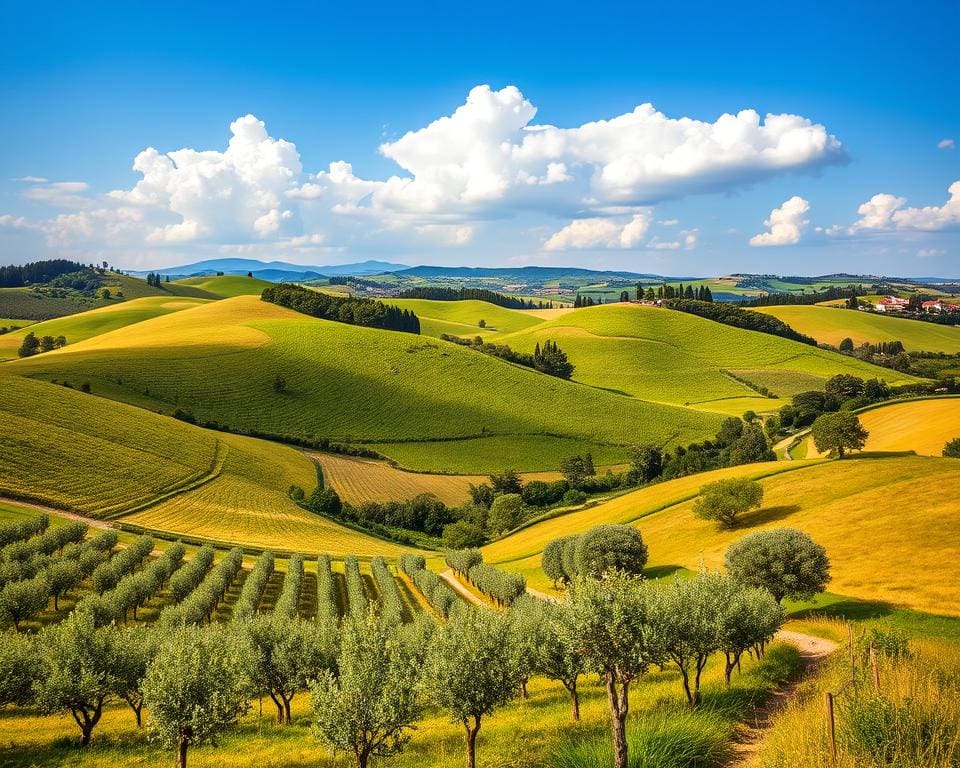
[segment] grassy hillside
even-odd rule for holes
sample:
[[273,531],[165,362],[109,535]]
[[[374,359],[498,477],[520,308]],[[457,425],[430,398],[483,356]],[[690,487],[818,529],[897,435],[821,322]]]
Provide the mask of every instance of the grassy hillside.
[[49,335],[55,338],[62,334],[70,344],[145,320],[196,306],[208,300],[187,297],[151,296],[111,304],[92,310],[33,324],[18,331],[0,336],[0,360],[15,358],[24,336],[31,331],[39,337]]
[[168,532],[281,549],[364,554],[396,552],[397,547],[347,529],[300,509],[286,496],[290,484],[298,484],[308,492],[317,484],[314,465],[296,450],[243,437],[212,432],[142,410],[55,385],[2,374],[3,399],[0,403],[0,495],[27,498],[80,511],[99,518],[123,515],[125,521]]
[[[411,449],[400,461],[416,469],[472,473],[512,467],[522,470],[556,469],[562,457],[591,449],[600,465],[624,460],[622,447],[644,440],[673,445],[713,435],[720,417],[651,403],[553,378],[443,341],[313,319],[250,297],[237,297],[149,320],[33,358],[6,363],[13,372],[48,378],[91,382],[95,391],[161,409],[188,408],[197,416],[244,429],[376,444],[400,444]],[[285,392],[274,391],[278,375],[286,381]]]
[[199,290],[220,298],[228,298],[245,295],[260,295],[265,288],[274,284],[258,278],[253,278],[240,275],[221,275],[223,276],[186,278],[174,282],[170,284],[178,287]]
[[62,317],[102,307],[113,306],[129,300],[147,297],[184,297],[202,299],[219,298],[194,286],[165,283],[160,287],[149,286],[144,279],[113,273],[101,274],[102,286],[112,291],[109,299],[85,295],[77,291],[60,289],[53,291],[43,286],[19,288],[0,288],[0,317],[28,319],[38,321]]
[[539,566],[540,550],[552,538],[586,529],[601,522],[632,522],[640,529],[650,550],[649,566],[658,569],[720,567],[726,547],[748,533],[766,528],[794,527],[805,531],[826,548],[832,562],[831,592],[860,599],[883,601],[919,610],[960,615],[956,584],[960,581],[960,554],[956,534],[956,503],[946,502],[960,496],[960,476],[956,460],[906,456],[853,458],[837,462],[781,462],[769,469],[782,470],[762,481],[765,492],[763,508],[749,516],[733,531],[720,530],[715,523],[696,518],[691,507],[697,488],[717,476],[731,473],[746,474],[763,470],[762,464],[686,478],[642,489],[592,509],[543,522],[485,548],[486,559],[525,573],[532,586],[548,590],[550,585]]
[[761,399],[754,390],[733,378],[738,377],[768,388],[783,399],[804,390],[822,386],[826,378],[838,373],[849,373],[863,377],[877,377],[892,382],[910,379],[903,375],[813,347],[766,334],[738,329],[689,314],[637,305],[615,304],[577,310],[501,339],[503,343],[530,352],[538,341],[556,340],[576,367],[574,379],[652,401],[677,404],[739,414],[749,408],[758,411],[778,409],[783,401]]
[[[960,436],[960,398],[944,398],[897,403],[859,413],[860,421],[870,434],[866,446],[867,451],[913,451],[921,455],[941,456],[944,445],[947,441]],[[960,472],[960,461],[956,461],[956,471]]]
[[953,354],[960,352],[960,327],[952,327],[872,313],[817,306],[776,306],[759,308],[755,311],[775,316],[799,332],[811,336],[820,342],[838,346],[844,338],[851,338],[855,345],[900,340],[908,351],[943,352]]
[[[456,301],[438,301],[415,299],[392,299],[385,302],[402,308],[411,310],[420,317],[422,334],[437,337],[443,334],[448,334],[471,338],[478,335],[487,339],[504,334],[523,330],[537,325],[543,321],[526,311],[503,308],[487,302],[474,300]],[[486,328],[480,328],[478,324],[482,319],[486,322]]]

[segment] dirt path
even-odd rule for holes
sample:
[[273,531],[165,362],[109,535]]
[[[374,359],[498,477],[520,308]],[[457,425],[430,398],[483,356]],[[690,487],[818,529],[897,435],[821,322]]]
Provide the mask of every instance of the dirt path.
[[114,527],[108,522],[84,516],[64,510],[43,505],[6,497],[0,496],[0,502],[16,506],[32,509],[49,514],[55,515],[65,519],[86,523],[91,527],[97,529],[108,530]]
[[534,597],[547,602],[556,603],[560,602],[559,598],[528,586],[527,589],[527,593]]
[[838,644],[830,640],[790,630],[782,630],[776,634],[776,639],[795,645],[799,650],[803,666],[802,672],[797,679],[774,691],[747,717],[740,731],[738,740],[734,745],[734,755],[726,768],[745,768],[751,764],[762,742],[766,730],[770,728],[776,716],[789,702],[799,684],[814,674],[824,659],[837,649]]
[[468,589],[458,580],[451,569],[448,569],[439,573],[439,576],[453,589],[460,595],[469,602],[475,605],[484,606],[485,604],[483,601]]

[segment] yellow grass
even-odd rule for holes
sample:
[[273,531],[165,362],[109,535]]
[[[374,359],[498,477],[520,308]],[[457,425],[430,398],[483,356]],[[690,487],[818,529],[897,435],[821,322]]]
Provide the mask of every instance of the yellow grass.
[[[866,446],[868,451],[913,451],[921,455],[941,456],[945,442],[960,436],[960,398],[944,398],[899,403],[871,410],[859,414],[860,421],[870,434]],[[960,473],[960,460],[956,470]]]
[[861,599],[876,600],[934,613],[960,615],[960,537],[956,534],[960,512],[960,475],[956,460],[906,456],[892,457],[851,458],[830,462],[779,462],[775,467],[793,466],[801,468],[762,479],[765,492],[764,506],[732,531],[718,529],[716,524],[695,517],[691,498],[641,518],[645,513],[688,493],[693,486],[707,482],[715,473],[666,483],[632,493],[589,511],[544,523],[486,547],[487,560],[526,574],[531,585],[542,590],[551,587],[540,569],[539,552],[545,543],[555,537],[584,530],[600,522],[623,522],[635,519],[650,549],[650,566],[720,567],[728,545],[752,531],[787,526],[805,531],[826,548],[831,559],[833,579],[829,591]]

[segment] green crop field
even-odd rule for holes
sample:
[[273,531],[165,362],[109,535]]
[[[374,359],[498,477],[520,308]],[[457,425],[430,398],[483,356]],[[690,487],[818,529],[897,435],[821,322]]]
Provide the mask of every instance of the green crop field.
[[393,545],[344,528],[301,509],[286,496],[289,485],[300,485],[309,493],[317,483],[314,464],[297,450],[240,436],[216,433],[132,407],[44,382],[2,375],[4,397],[0,405],[0,495],[32,499],[98,517],[124,516],[123,521],[162,531],[260,547],[364,555],[397,551]]
[[263,290],[273,284],[264,280],[238,275],[219,275],[221,276],[184,278],[165,285],[173,285],[179,289],[184,287],[204,292],[218,298],[228,298],[245,295],[254,295],[259,296]]
[[[11,372],[46,378],[85,381],[113,396],[170,411],[178,407],[237,428],[370,444],[405,444],[413,461],[398,460],[414,469],[469,473],[511,467],[526,471],[557,469],[558,439],[566,446],[565,454],[595,448],[602,464],[618,463],[625,457],[624,447],[645,439],[673,446],[712,435],[721,417],[639,399],[553,378],[443,341],[313,319],[250,297],[237,297],[146,321],[43,355],[8,363]],[[461,446],[451,438],[478,438],[509,435],[478,469],[471,451],[461,456]],[[284,392],[274,391],[278,375],[287,382]],[[540,440],[555,444],[539,449]]]
[[[439,337],[442,333],[471,338],[479,335],[487,339],[536,326],[542,321],[525,311],[508,309],[482,301],[473,300],[457,301],[438,301],[415,299],[390,299],[385,302],[414,312],[421,319],[421,332],[425,335]],[[486,322],[486,328],[480,328],[478,324],[482,319]]]
[[[960,495],[960,473],[953,459],[882,455],[829,462],[779,462],[773,465],[758,464],[688,477],[644,488],[583,512],[575,512],[534,525],[484,548],[486,561],[524,573],[531,585],[548,591],[551,585],[540,569],[540,554],[546,543],[560,536],[581,532],[601,522],[633,523],[642,533],[650,551],[649,567],[698,569],[701,565],[721,567],[725,550],[732,542],[755,530],[777,527],[792,527],[805,531],[826,548],[832,562],[831,592],[862,599],[887,602],[917,610],[960,615],[956,586],[960,576],[960,552],[956,538],[956,506],[943,501]],[[717,477],[765,472],[773,473],[761,481],[765,491],[762,509],[749,515],[733,531],[719,530],[716,523],[696,518],[691,507],[698,488]]]
[[856,345],[900,340],[908,351],[942,352],[952,354],[960,353],[960,327],[939,325],[927,322],[887,316],[881,314],[818,306],[774,306],[758,308],[757,311],[775,316],[799,332],[811,336],[820,342],[838,346],[844,338],[850,338]]
[[775,400],[759,401],[755,391],[726,373],[727,371],[769,388],[783,399],[801,390],[820,387],[825,379],[840,372],[867,378],[877,377],[893,383],[908,381],[911,377],[800,343],[761,333],[738,329],[684,313],[637,305],[615,304],[577,310],[529,329],[503,337],[500,341],[521,350],[532,351],[535,344],[551,339],[557,342],[576,366],[573,379],[650,401],[713,408],[726,413],[741,413],[749,408],[760,411],[777,409],[782,403]]
[[33,324],[28,328],[0,336],[0,360],[14,358],[25,335],[30,331],[39,337],[49,335],[54,337],[65,336],[69,345],[144,320],[197,306],[208,300],[195,298],[150,296],[121,302],[80,313]]

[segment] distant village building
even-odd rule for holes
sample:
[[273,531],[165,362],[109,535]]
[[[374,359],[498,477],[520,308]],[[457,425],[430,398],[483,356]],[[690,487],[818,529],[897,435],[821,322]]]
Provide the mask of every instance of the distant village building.
[[881,312],[899,312],[905,310],[909,304],[908,300],[899,298],[894,296],[887,296],[880,299],[874,306],[876,311]]

